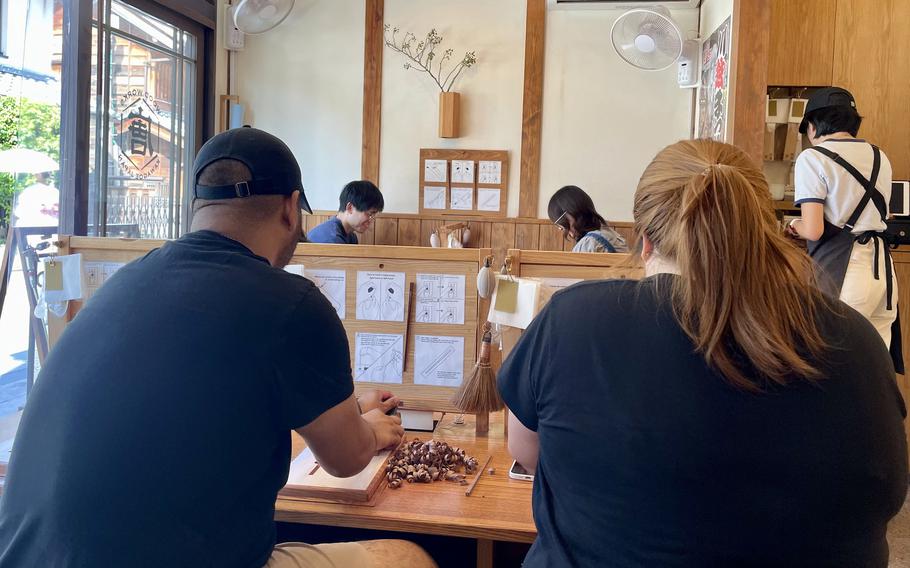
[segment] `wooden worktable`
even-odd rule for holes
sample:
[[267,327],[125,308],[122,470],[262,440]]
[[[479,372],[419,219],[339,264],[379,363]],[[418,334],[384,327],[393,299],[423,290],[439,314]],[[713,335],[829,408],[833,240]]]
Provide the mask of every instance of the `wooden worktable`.
[[[479,539],[479,549],[490,546],[493,541],[532,542],[537,535],[531,512],[531,483],[510,479],[507,474],[512,461],[507,451],[503,428],[502,412],[491,415],[488,437],[479,437],[474,434],[473,416],[465,416],[465,425],[455,425],[453,413],[444,415],[434,433],[407,432],[405,440],[437,438],[460,447],[483,464],[489,455],[493,456],[490,466],[496,469],[492,475],[485,470],[470,497],[465,495],[466,487],[456,483],[440,481],[429,484],[413,483],[394,490],[383,484],[374,506],[349,505],[298,500],[281,497],[276,501],[276,521],[396,531],[473,538]],[[293,451],[295,457],[304,447],[303,441],[295,432]]]

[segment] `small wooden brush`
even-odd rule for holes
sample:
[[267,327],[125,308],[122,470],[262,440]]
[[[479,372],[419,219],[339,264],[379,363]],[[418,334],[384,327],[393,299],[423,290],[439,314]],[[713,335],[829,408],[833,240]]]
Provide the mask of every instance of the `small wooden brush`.
[[504,404],[497,390],[496,377],[490,363],[490,354],[492,338],[491,331],[491,324],[487,321],[483,327],[483,333],[479,357],[471,373],[465,379],[452,400],[453,404],[463,412],[472,413],[488,413],[504,409]]

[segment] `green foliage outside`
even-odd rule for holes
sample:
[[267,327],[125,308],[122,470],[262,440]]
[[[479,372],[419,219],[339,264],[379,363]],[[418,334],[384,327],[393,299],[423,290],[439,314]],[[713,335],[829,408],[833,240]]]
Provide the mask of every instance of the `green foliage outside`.
[[[0,151],[19,146],[42,152],[59,162],[60,118],[60,106],[45,104],[8,96],[0,96]],[[35,176],[23,174],[17,176],[0,172],[0,243],[5,239],[15,194],[35,182]],[[59,172],[53,172],[46,183],[59,187],[58,178]]]

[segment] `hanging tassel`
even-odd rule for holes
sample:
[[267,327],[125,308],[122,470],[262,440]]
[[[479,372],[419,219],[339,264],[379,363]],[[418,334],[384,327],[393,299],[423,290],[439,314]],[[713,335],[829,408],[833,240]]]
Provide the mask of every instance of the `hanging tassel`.
[[472,372],[464,381],[452,400],[453,404],[461,411],[471,413],[486,413],[500,410],[504,408],[504,404],[498,392],[496,384],[496,377],[490,363],[491,338],[491,324],[487,321],[483,327],[483,333],[479,357]]

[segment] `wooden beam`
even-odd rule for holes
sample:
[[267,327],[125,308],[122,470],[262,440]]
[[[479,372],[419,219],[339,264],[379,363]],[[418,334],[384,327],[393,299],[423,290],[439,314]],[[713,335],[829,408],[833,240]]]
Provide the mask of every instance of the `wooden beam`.
[[363,117],[362,134],[362,161],[361,178],[379,184],[380,148],[381,114],[382,64],[382,53],[384,45],[384,0],[366,0],[364,63]]
[[537,217],[539,191],[544,60],[546,9],[546,0],[527,0],[524,83],[523,97],[521,154],[520,158],[519,217]]
[[766,0],[735,0],[732,25],[733,29],[733,62],[731,70],[731,83],[732,103],[729,119],[732,123],[730,142],[739,147],[749,154],[759,167],[763,162],[763,138],[764,134],[770,35],[771,4]]

